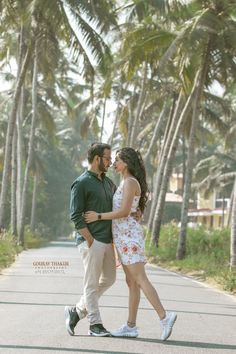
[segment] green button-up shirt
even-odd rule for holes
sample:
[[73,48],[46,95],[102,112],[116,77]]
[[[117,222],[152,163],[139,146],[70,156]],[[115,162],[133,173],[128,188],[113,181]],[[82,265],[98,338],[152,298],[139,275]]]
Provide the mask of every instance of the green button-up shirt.
[[112,200],[116,187],[112,181],[104,174],[102,175],[102,179],[98,178],[97,174],[91,171],[87,170],[74,181],[71,188],[70,215],[71,220],[74,222],[76,230],[78,230],[87,227],[95,239],[104,243],[110,243],[112,240],[112,233],[111,220],[106,220],[96,221],[86,225],[83,215],[86,211],[93,211],[100,213],[108,212],[112,211]]

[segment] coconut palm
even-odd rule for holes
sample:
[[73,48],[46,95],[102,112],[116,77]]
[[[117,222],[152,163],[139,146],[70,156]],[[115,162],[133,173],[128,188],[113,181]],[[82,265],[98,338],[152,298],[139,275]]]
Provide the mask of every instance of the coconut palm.
[[183,200],[181,216],[181,226],[176,257],[180,259],[184,258],[186,251],[186,240],[188,217],[189,199],[190,201],[192,175],[196,161],[197,143],[199,147],[201,139],[200,135],[205,134],[201,124],[205,125],[205,129],[207,125],[208,125],[212,131],[220,137],[219,139],[223,139],[228,127],[226,123],[227,119],[226,118],[229,111],[228,107],[230,106],[229,101],[227,103],[225,99],[215,96],[207,91],[203,93],[205,102],[202,106],[201,113],[198,107],[198,119],[196,119],[196,114],[197,109],[196,105],[200,100],[194,102],[193,113],[192,119],[195,119],[195,123],[193,120],[190,122],[191,126],[188,135],[188,152],[185,179]]
[[[223,24],[218,22],[218,11],[224,10],[222,7],[218,8],[217,4],[213,4],[213,12],[211,7],[204,8],[194,17],[187,23],[188,31],[183,45],[179,63],[180,72],[183,76],[185,87],[189,82],[189,68],[191,68],[191,62],[192,60],[192,65],[199,66],[199,63],[196,63],[196,58],[189,55],[189,49],[192,45],[199,46],[198,52],[203,54],[199,58],[203,61],[200,65],[203,68],[199,77],[195,76],[196,90],[193,101],[199,99],[202,95],[204,85],[211,83],[213,78],[218,79],[225,83],[228,77],[232,75],[233,61],[234,61],[233,56],[235,43],[227,44],[227,46],[232,46],[227,59],[232,63],[228,67],[228,72],[226,76],[225,73],[223,62],[225,58],[223,50],[221,56],[219,51],[217,45],[221,48],[221,40],[217,34],[216,29],[219,25],[224,29],[228,18],[228,30],[222,32],[222,37],[226,36],[230,26],[232,31],[232,23],[230,13],[233,7],[229,5],[225,7],[225,15]],[[161,223],[161,215],[163,211],[161,200],[158,204],[157,223],[153,230],[154,234],[153,237],[156,241],[158,237]],[[171,152],[175,145],[175,138],[178,134],[180,128],[183,123],[180,119],[172,141],[172,146],[169,152],[169,156],[171,156]],[[164,201],[165,187],[161,188],[160,198]],[[166,172],[163,179],[166,187],[167,181],[168,173]],[[187,118],[187,114],[184,118],[182,113],[183,120]],[[167,165],[166,166],[166,171],[169,171]],[[185,206],[185,216],[187,211]],[[184,53],[187,48],[186,53],[186,57]],[[214,71],[213,67],[218,69]],[[215,77],[213,74],[215,71]],[[186,80],[188,76],[188,82]],[[200,95],[198,92],[200,89]]]
[[235,176],[233,192],[232,214],[231,229],[231,235],[230,252],[230,264],[231,268],[236,268],[236,176]]
[[[110,58],[108,46],[104,42],[100,34],[108,30],[109,25],[116,25],[114,7],[109,1],[102,1],[103,8],[101,12],[101,7],[88,2],[68,0],[64,2],[60,1],[50,2],[50,4],[46,1],[36,1],[26,2],[24,7],[21,0],[12,2],[10,6],[8,1],[1,1],[0,5],[2,10],[3,20],[1,25],[9,28],[9,19],[15,18],[11,28],[16,31],[20,28],[27,28],[27,37],[19,41],[22,45],[19,51],[19,59],[24,56],[24,60],[19,60],[19,67],[13,100],[12,110],[8,125],[4,163],[2,186],[0,202],[0,228],[4,226],[5,220],[6,200],[8,185],[8,178],[10,170],[10,160],[13,132],[16,119],[16,114],[19,103],[20,92],[24,81],[26,72],[31,56],[31,36],[30,38],[32,17],[37,13],[38,22],[43,30],[40,34],[52,48],[58,48],[58,40],[63,41],[71,46],[74,57],[77,60],[81,54],[84,61],[85,74],[91,76],[95,73],[87,52],[87,47],[90,47],[99,67],[102,72],[109,63]],[[47,68],[44,72],[47,72],[46,78],[52,72],[55,67],[55,59],[59,56],[54,56],[54,61],[52,66]],[[78,39],[77,30],[81,33],[81,36],[84,40],[85,45]],[[89,23],[96,18],[96,31]],[[26,43],[26,51],[24,50],[23,43]],[[71,21],[75,21],[73,26]],[[28,11],[24,12],[27,7]],[[48,62],[46,54],[46,62]],[[41,64],[45,64],[42,60]]]

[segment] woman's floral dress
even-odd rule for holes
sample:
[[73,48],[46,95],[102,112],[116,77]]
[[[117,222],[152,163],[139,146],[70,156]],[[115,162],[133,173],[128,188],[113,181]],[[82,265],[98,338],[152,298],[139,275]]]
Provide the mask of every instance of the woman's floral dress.
[[[117,252],[122,264],[128,265],[140,262],[146,263],[146,260],[144,252],[144,237],[141,225],[131,216],[112,220],[112,226],[113,238],[115,246],[116,246]],[[123,187],[124,181],[122,181],[115,193],[113,197],[113,211],[119,209],[121,206],[123,195]],[[132,205],[131,212],[136,212],[139,203],[140,196],[135,196]]]

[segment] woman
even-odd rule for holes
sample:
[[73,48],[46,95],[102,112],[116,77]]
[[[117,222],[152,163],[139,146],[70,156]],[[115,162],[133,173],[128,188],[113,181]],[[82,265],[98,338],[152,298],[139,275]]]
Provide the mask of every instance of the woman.
[[115,158],[114,167],[116,171],[121,174],[122,180],[113,197],[113,211],[105,213],[99,214],[94,211],[90,211],[85,214],[85,221],[89,223],[101,220],[112,220],[112,228],[114,243],[125,273],[129,287],[129,315],[127,323],[116,331],[110,332],[114,336],[124,336],[135,337],[138,335],[136,323],[137,310],[140,298],[139,286],[159,316],[162,332],[161,339],[166,340],[171,334],[172,328],[177,316],[175,312],[166,312],[161,303],[157,293],[147,277],[144,266],[146,262],[144,251],[144,238],[141,225],[129,214],[135,212],[139,206],[142,214],[146,206],[147,198],[147,192],[146,173],[143,161],[140,153],[132,148],[127,147],[119,150]]

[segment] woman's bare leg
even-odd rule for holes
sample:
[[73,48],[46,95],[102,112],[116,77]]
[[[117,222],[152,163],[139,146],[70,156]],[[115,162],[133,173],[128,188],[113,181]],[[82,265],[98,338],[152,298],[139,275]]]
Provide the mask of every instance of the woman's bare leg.
[[128,265],[126,266],[132,278],[142,290],[144,293],[146,297],[156,311],[160,319],[161,320],[165,318],[166,314],[165,310],[162,305],[158,295],[155,289],[147,277],[144,266],[144,263],[134,263],[136,264]]
[[128,319],[127,324],[131,327],[137,326],[136,325],[137,313],[139,305],[140,299],[140,288],[137,283],[133,280],[132,276],[127,267],[128,266],[123,265],[123,269],[125,273],[126,277],[126,281],[129,289],[129,296],[128,315]]

